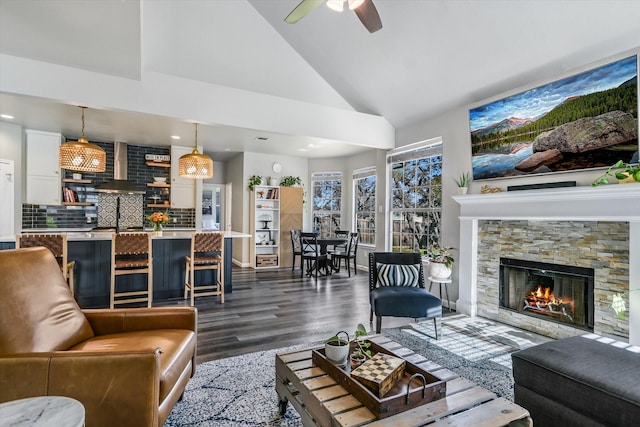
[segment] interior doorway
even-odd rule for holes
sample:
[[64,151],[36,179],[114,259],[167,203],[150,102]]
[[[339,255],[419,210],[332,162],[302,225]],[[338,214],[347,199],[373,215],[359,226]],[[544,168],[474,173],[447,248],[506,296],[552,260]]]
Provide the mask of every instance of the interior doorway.
[[202,187],[202,229],[207,230],[220,230],[224,229],[225,219],[224,211],[225,201],[225,185],[211,184],[204,183]]
[[14,164],[12,160],[6,160],[0,159],[0,235],[11,235],[15,234],[14,225]]

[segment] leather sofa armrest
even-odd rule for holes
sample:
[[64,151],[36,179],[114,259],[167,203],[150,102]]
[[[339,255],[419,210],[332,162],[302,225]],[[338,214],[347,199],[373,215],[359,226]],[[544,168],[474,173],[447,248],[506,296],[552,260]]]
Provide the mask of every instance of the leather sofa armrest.
[[156,308],[87,309],[83,311],[93,329],[95,335],[101,335],[143,330],[166,329],[183,329],[197,332],[197,311],[195,307],[162,307]]
[[86,416],[86,425],[96,426],[117,425],[132,425],[149,426],[158,424],[160,360],[160,349],[136,352],[82,352],[68,351],[0,356],[0,402],[41,395],[57,395],[71,397],[81,402],[85,408]]

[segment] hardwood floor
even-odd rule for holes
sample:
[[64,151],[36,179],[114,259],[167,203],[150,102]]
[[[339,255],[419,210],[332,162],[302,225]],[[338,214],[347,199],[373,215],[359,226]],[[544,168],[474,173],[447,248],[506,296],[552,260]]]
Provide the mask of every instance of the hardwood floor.
[[[220,304],[218,297],[195,298],[198,311],[198,363],[258,351],[299,344],[323,341],[342,329],[352,335],[358,323],[363,323],[370,331],[375,327],[369,321],[368,283],[366,271],[360,270],[349,278],[345,270],[328,277],[311,278],[305,277],[301,279],[299,269],[292,273],[290,269],[266,270],[256,272],[254,269],[233,267],[233,293],[225,295],[225,304]],[[409,318],[383,318],[383,328],[401,326],[414,321]],[[188,300],[177,299],[164,302],[160,305],[189,305]]]

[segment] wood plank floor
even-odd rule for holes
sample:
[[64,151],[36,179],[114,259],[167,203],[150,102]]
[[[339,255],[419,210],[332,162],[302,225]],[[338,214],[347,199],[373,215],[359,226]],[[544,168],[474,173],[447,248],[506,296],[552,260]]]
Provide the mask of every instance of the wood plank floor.
[[[371,330],[375,327],[369,321],[368,283],[366,271],[360,270],[349,278],[345,270],[328,277],[319,277],[317,283],[314,278],[300,278],[299,269],[292,273],[290,269],[265,270],[257,272],[253,269],[233,267],[233,293],[225,295],[225,304],[220,304],[218,297],[195,298],[198,311],[198,363],[263,350],[324,340],[342,329],[351,335],[359,322]],[[383,328],[401,326],[414,321],[409,318],[383,318]],[[179,299],[153,305],[189,305],[185,300]]]

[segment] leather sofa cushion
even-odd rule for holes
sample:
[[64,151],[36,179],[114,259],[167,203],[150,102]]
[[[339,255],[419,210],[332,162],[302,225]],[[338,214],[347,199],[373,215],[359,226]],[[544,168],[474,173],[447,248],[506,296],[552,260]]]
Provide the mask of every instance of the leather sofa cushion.
[[48,249],[40,247],[0,251],[0,354],[8,354],[65,350],[80,342],[92,337],[94,333],[88,321],[72,296],[56,260]]
[[[621,348],[611,343],[615,341],[589,334],[553,341],[529,348],[512,354],[514,380],[516,384],[581,414],[604,425],[619,426],[640,425],[640,354],[637,347]],[[518,403],[518,395],[516,391],[516,403]],[[534,416],[534,422],[538,422]]]
[[180,329],[158,329],[156,330],[138,331],[96,336],[76,345],[68,350],[74,351],[126,353],[145,352],[151,353],[157,348],[161,349],[160,368],[160,403],[175,386],[175,385],[186,366],[189,366],[196,347],[196,335],[193,331]]

